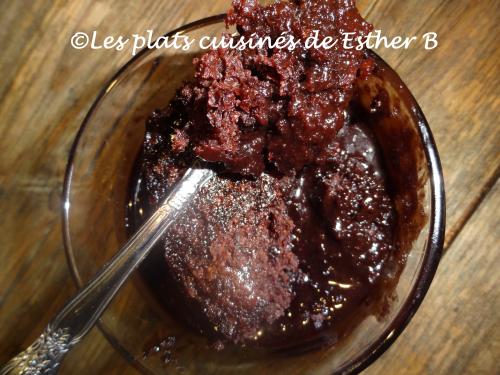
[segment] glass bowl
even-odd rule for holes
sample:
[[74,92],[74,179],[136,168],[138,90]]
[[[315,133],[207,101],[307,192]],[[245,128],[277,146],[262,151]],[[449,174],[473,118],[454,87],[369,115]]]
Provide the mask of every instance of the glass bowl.
[[[99,327],[114,347],[142,372],[148,374],[180,373],[187,374],[255,374],[268,373],[289,375],[306,373],[323,374],[358,372],[378,358],[394,341],[411,319],[423,299],[437,268],[443,246],[445,207],[443,180],[439,157],[428,125],[418,105],[407,88],[392,69],[374,54],[381,73],[363,84],[367,106],[383,87],[391,103],[398,106],[396,119],[381,119],[381,127],[395,121],[413,135],[416,141],[403,152],[414,152],[415,165],[411,166],[420,184],[416,193],[426,219],[408,254],[407,260],[394,291],[396,297],[383,319],[366,317],[350,335],[336,345],[297,355],[284,356],[269,353],[254,357],[235,349],[218,352],[207,347],[205,339],[193,333],[163,312],[146,294],[137,276],[127,283],[100,319]],[[164,107],[183,81],[193,75],[192,58],[201,52],[194,47],[189,51],[170,49],[144,50],[129,61],[102,89],[83,122],[71,150],[64,185],[63,224],[66,253],[70,269],[78,287],[84,285],[127,239],[125,214],[129,180],[135,160],[143,141],[145,120],[154,109]],[[166,35],[172,35],[179,32],[197,40],[206,35],[217,36],[224,30],[223,14],[204,19],[179,28]],[[144,352],[166,337],[176,336],[175,359],[169,362],[160,356],[144,356]],[[400,163],[397,156],[402,147],[384,146],[384,140],[379,138],[386,160],[404,177],[407,173],[405,163]]]

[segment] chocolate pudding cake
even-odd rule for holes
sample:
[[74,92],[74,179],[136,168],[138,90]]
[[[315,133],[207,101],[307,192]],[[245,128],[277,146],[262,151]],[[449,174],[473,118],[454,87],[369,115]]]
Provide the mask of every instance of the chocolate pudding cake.
[[394,194],[370,119],[380,108],[366,112],[359,104],[359,84],[377,69],[376,61],[354,41],[348,50],[340,42],[331,48],[305,48],[306,40],[312,36],[342,38],[343,33],[352,33],[354,39],[367,35],[373,28],[359,14],[353,0],[282,0],[268,6],[261,6],[257,0],[235,0],[226,18],[227,27],[235,26],[239,33],[225,38],[277,38],[281,35],[290,35],[302,42],[293,49],[268,48],[211,50],[194,60],[196,70],[193,79],[180,87],[171,102],[152,113],[146,124],[144,143],[132,181],[133,205],[130,215],[132,224],[137,228],[160,203],[188,168],[197,160],[217,171],[217,176],[205,185],[165,236],[140,271],[147,285],[170,313],[221,347],[226,344],[271,347],[297,346],[317,340],[334,343],[348,332],[358,317],[383,314],[384,292],[394,283],[406,259],[396,229],[399,218]]

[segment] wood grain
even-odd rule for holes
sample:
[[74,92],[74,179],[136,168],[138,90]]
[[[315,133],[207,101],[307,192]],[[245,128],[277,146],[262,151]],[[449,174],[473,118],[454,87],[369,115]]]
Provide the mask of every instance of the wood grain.
[[[401,75],[415,95],[432,127],[442,159],[447,187],[448,215],[447,245],[449,249],[424,305],[401,338],[367,373],[396,374],[403,373],[480,374],[499,373],[499,301],[494,270],[498,268],[498,181],[500,160],[500,112],[498,61],[500,57],[497,21],[500,17],[500,2],[493,0],[474,1],[464,0],[359,0],[359,8],[386,35],[412,35],[434,30],[439,35],[440,45],[434,52],[420,49],[378,51]],[[0,223],[2,241],[0,247],[0,363],[6,360],[33,340],[54,313],[75,290],[65,262],[60,225],[59,199],[68,150],[81,121],[102,84],[129,58],[129,54],[112,51],[73,50],[68,40],[75,31],[97,31],[103,35],[128,35],[151,28],[160,33],[210,14],[222,13],[227,7],[230,0],[200,1],[163,1],[17,0],[0,2],[0,76]],[[94,330],[74,352],[69,355],[62,372],[71,374],[136,373],[111,347],[98,331]]]
[[466,227],[459,234],[442,262],[431,289],[415,317],[393,347],[384,353],[383,357],[366,371],[366,375],[421,374],[500,374],[500,364],[498,358],[500,351],[500,313],[498,308],[500,304],[500,293],[498,289],[498,271],[500,267],[500,254],[497,249],[500,242],[500,217],[497,210],[500,205],[500,182],[497,182],[491,192],[474,213]]

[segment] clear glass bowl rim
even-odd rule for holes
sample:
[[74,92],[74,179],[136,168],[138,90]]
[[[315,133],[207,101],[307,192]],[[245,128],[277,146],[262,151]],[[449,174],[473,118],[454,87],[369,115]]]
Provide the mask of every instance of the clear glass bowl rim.
[[[429,125],[420,107],[407,86],[403,84],[414,104],[413,113],[418,120],[418,131],[424,150],[428,169],[431,192],[430,196],[431,206],[429,218],[429,230],[423,263],[416,282],[402,307],[384,333],[369,347],[349,363],[336,370],[334,374],[349,374],[358,373],[365,369],[385,352],[396,340],[408,324],[420,306],[428,290],[436,272],[442,255],[445,232],[445,197],[443,173],[438,151]],[[148,53],[150,49],[144,48],[120,68],[108,82],[103,86],[86,115],[76,135],[70,150],[64,178],[62,201],[62,223],[64,247],[69,269],[78,288],[82,288],[84,284],[80,276],[72,250],[69,223],[69,205],[74,162],[77,155],[80,140],[99,103],[120,77],[129,67]],[[151,373],[141,363],[131,356],[106,327],[100,321],[97,325],[111,345],[120,353],[137,369],[143,373]],[[166,37],[224,21],[225,14],[220,14],[198,20],[180,27],[163,35]],[[390,66],[379,56],[375,52],[370,51],[391,70]]]

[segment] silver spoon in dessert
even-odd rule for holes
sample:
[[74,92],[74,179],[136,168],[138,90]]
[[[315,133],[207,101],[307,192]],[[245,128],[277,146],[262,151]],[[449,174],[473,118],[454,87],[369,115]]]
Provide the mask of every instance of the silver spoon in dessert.
[[185,174],[158,208],[145,223],[141,226],[120,250],[93,278],[90,282],[75,295],[53,319],[42,333],[32,345],[12,359],[0,369],[0,374],[36,375],[55,374],[66,353],[79,342],[92,328],[125,282],[150,252],[153,247],[169,227],[183,211],[187,204],[206,182],[212,178],[215,173],[208,169],[202,169],[192,166]]

